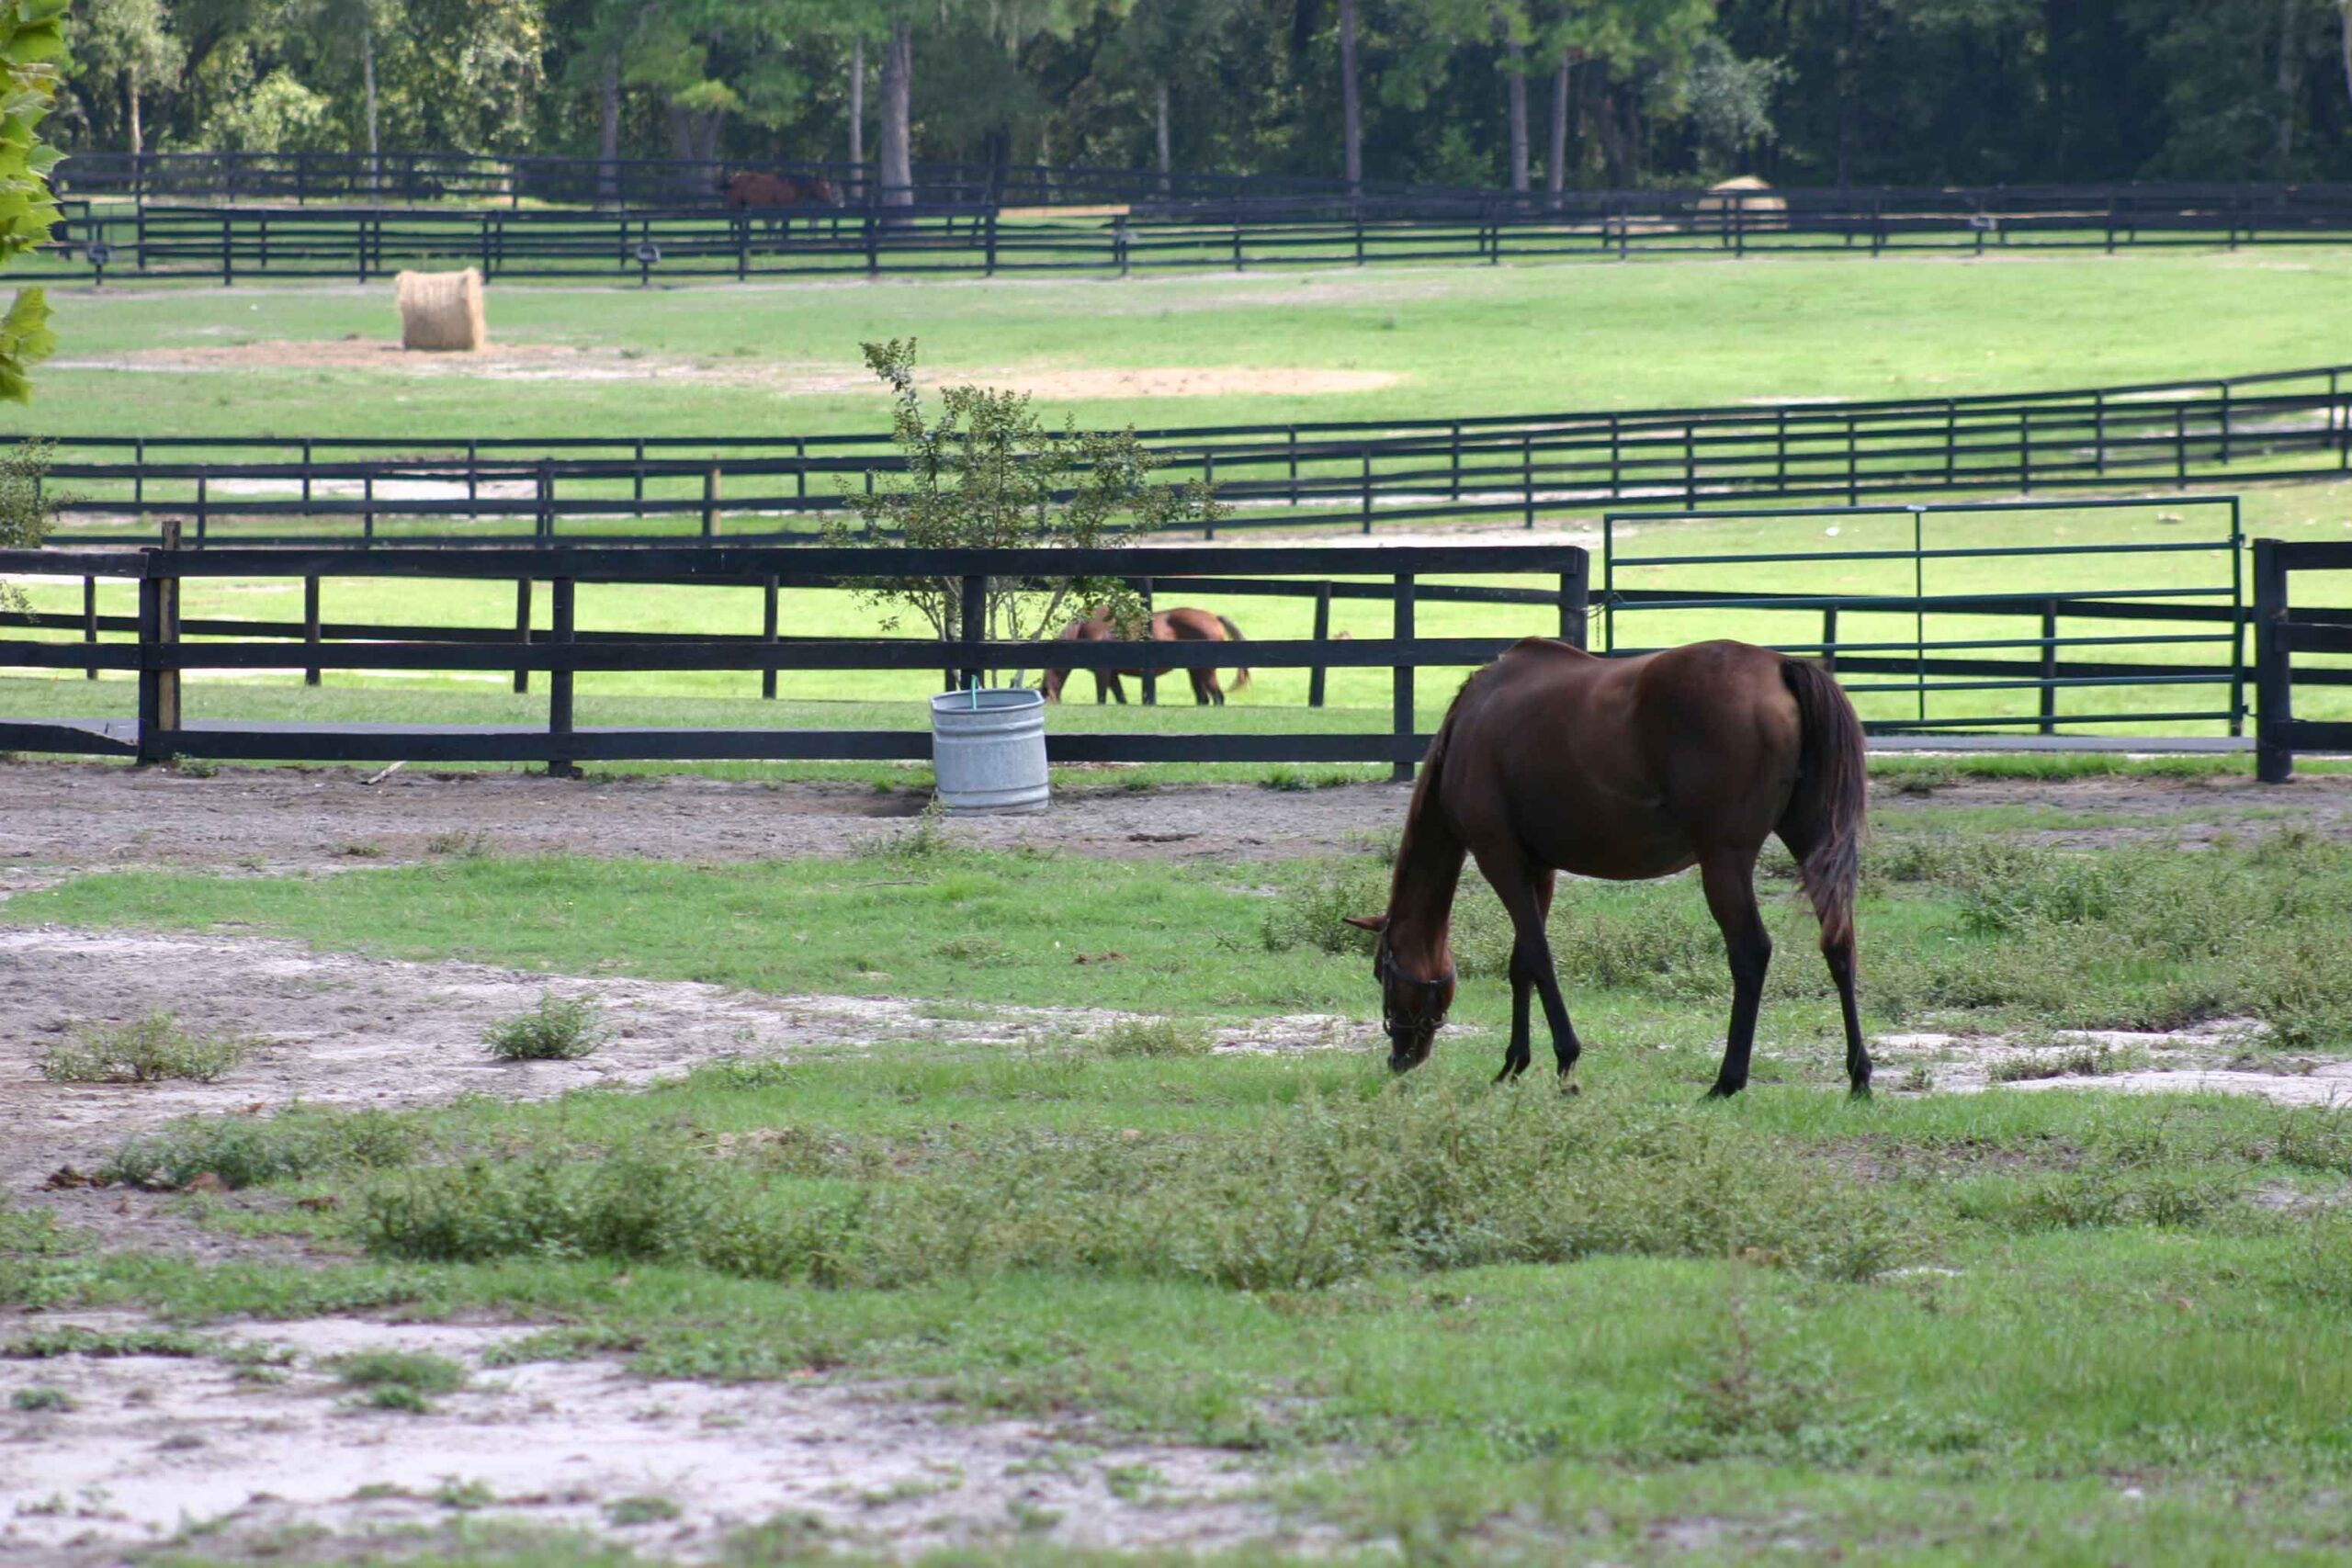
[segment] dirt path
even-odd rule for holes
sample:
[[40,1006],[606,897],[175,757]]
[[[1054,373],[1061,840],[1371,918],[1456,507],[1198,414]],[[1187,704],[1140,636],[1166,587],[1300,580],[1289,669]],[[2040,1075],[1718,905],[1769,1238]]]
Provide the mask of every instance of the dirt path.
[[[842,854],[904,828],[925,802],[919,792],[821,783],[768,784],[656,774],[570,783],[520,773],[439,773],[408,769],[369,787],[361,770],[225,769],[209,779],[100,764],[20,762],[0,767],[0,886],[59,870],[141,865],[280,871],[423,859],[447,852],[548,853],[721,862]],[[1252,860],[1353,853],[1398,829],[1408,797],[1400,785],[1371,784],[1285,793],[1248,784],[1063,791],[1046,815],[959,822],[954,832],[974,845],[1034,845],[1106,858]],[[1881,824],[1895,828],[1922,810],[2027,806],[2134,818],[2129,825],[2049,831],[2052,841],[2095,843],[2165,834],[2196,842],[2258,818],[2266,827],[2294,820],[2333,836],[2352,837],[2352,776],[2307,774],[2282,787],[2239,778],[2209,781],[2138,778],[1959,782],[1919,796],[1876,785],[1871,810]]]
[[[0,1560],[31,1568],[119,1562],[124,1551],[198,1532],[207,1558],[323,1528],[347,1547],[428,1540],[463,1517],[604,1536],[661,1559],[709,1559],[730,1534],[786,1517],[788,1538],[907,1556],[944,1547],[1001,1548],[1018,1540],[1068,1548],[1209,1550],[1249,1542],[1277,1548],[1304,1541],[1261,1496],[1263,1481],[1225,1451],[1131,1442],[1080,1418],[953,1424],[922,1404],[885,1402],[885,1391],[794,1381],[727,1386],[634,1378],[609,1358],[485,1369],[483,1357],[527,1330],[330,1320],[242,1329],[233,1342],[279,1359],[278,1381],[256,1381],[218,1357],[127,1356],[0,1359],[0,1390],[54,1389],[73,1408],[0,1411]],[[367,1408],[324,1363],[336,1355],[385,1348],[440,1356],[466,1368],[469,1385],[418,1412]],[[124,1317],[0,1318],[0,1344],[74,1323],[113,1332],[147,1326]]]
[[[1088,1037],[1128,1014],[1077,1010],[940,1008],[907,999],[758,995],[695,983],[538,976],[461,962],[413,963],[320,952],[280,941],[40,929],[0,930],[0,1196],[36,1197],[53,1205],[113,1207],[114,1198],[73,1188],[43,1192],[41,1184],[66,1165],[91,1170],[131,1135],[187,1114],[267,1115],[291,1103],[393,1108],[447,1102],[467,1094],[536,1100],[586,1088],[645,1084],[722,1057],[762,1058],[923,1040],[1017,1047],[1059,1046]],[[191,1033],[237,1036],[256,1042],[249,1055],[215,1083],[80,1084],[47,1082],[39,1062],[78,1024],[127,1022],[166,1010]],[[485,1052],[481,1034],[490,1021],[527,1010],[546,992],[600,1002],[608,1039],[580,1061],[501,1062]],[[1374,1032],[1334,1017],[1276,1017],[1219,1031],[1215,1046],[1227,1051],[1285,1051],[1338,1043]]]

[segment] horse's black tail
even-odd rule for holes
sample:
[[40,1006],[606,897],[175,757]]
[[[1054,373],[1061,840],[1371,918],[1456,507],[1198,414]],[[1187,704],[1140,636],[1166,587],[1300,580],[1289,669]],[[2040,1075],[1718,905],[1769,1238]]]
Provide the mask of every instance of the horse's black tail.
[[[1237,692],[1250,684],[1251,672],[1247,667],[1237,666],[1229,689]],[[1242,633],[1229,618],[1221,615],[1216,617],[1229,641],[1238,642],[1244,640]]]
[[1832,675],[1816,664],[1784,659],[1781,678],[1798,704],[1802,734],[1799,779],[1778,831],[1799,856],[1800,878],[1821,923],[1824,947],[1851,942],[1860,845],[1866,812],[1867,781],[1863,729],[1854,708]]

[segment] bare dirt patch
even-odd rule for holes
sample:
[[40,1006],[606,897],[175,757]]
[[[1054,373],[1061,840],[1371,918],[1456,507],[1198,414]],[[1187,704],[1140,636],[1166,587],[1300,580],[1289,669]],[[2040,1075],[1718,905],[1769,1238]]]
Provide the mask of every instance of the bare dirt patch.
[[[261,371],[317,372],[509,380],[687,381],[763,389],[786,397],[872,391],[877,385],[868,373],[843,366],[650,354],[603,345],[499,341],[472,353],[405,352],[397,342],[351,337],[333,340],[277,340],[164,346],[110,357],[56,360],[51,369],[127,373],[203,374]],[[1037,398],[1062,400],[1239,396],[1300,396],[1378,390],[1402,382],[1400,373],[1347,368],[1170,367],[1030,367],[935,369],[922,378],[927,385],[978,384],[1024,391]]]
[[[0,765],[9,804],[0,819],[0,884],[46,872],[136,867],[287,871],[433,859],[456,843],[470,852],[737,863],[784,857],[839,857],[905,831],[927,796],[912,787],[879,792],[865,784],[714,780],[695,775],[616,775],[571,783],[524,773],[402,771],[370,787],[356,769],[225,768],[210,778],[107,764],[21,762]],[[1409,791],[1374,782],[1306,791],[1272,791],[1250,784],[1170,786],[1134,793],[1111,786],[1119,770],[1104,769],[1102,786],[1059,789],[1050,811],[1033,817],[961,819],[950,829],[960,841],[985,848],[1033,846],[1103,858],[1238,862],[1357,853],[1400,828]],[[1873,821],[1894,830],[1939,809],[2027,807],[2134,818],[2127,828],[2021,829],[2015,837],[2082,847],[2161,837],[2194,846],[2224,832],[2268,831],[2294,824],[2336,838],[2352,837],[2352,776],[2304,773],[2285,785],[2265,786],[2249,779],[2103,778],[1960,782],[1912,795],[1882,782],[1871,790]]]
[[[0,1192],[30,1193],[61,1167],[94,1168],[129,1135],[187,1114],[267,1115],[291,1103],[393,1108],[447,1102],[467,1094],[534,1100],[583,1089],[642,1085],[723,1057],[768,1057],[922,1040],[1037,1048],[1081,1042],[1131,1015],[1090,1010],[956,1009],[894,998],[765,996],[686,982],[548,976],[458,962],[422,964],[322,953],[276,940],[36,929],[0,931]],[[261,1045],[214,1083],[51,1084],[37,1070],[42,1055],[77,1022],[125,1023],[158,1010],[173,1010],[189,1032],[256,1038]],[[598,1001],[609,1036],[592,1055],[571,1061],[502,1062],[486,1053],[481,1033],[491,1021],[532,1009],[543,993]],[[1227,1051],[1287,1051],[1357,1044],[1373,1031],[1339,1018],[1301,1014],[1222,1029],[1213,1043]]]
[[[626,775],[573,783],[516,773],[437,773],[409,768],[368,787],[366,770],[224,769],[209,779],[117,765],[26,763],[0,766],[9,805],[0,818],[0,869],[175,867],[270,871],[350,866],[358,852],[370,863],[432,859],[443,845],[507,855],[559,854],[732,863],[791,857],[839,857],[906,830],[928,795],[846,784],[718,781],[692,775]],[[1301,792],[1273,792],[1250,784],[1064,790],[1041,816],[957,820],[950,830],[959,841],[990,849],[1027,845],[1108,858],[1253,860],[1350,853],[1400,825],[1408,791],[1385,783]]]
[[1870,1043],[1882,1066],[1881,1082],[1902,1091],[1904,1072],[1917,1070],[1937,1093],[1978,1093],[1996,1090],[2087,1089],[2118,1093],[2215,1093],[2253,1096],[2289,1105],[2352,1106],[2352,1060],[2271,1055],[2261,1049],[2267,1028],[2256,1021],[2229,1019],[2176,1032],[2060,1031],[2041,1042],[1922,1032],[1883,1035]]
[[[708,1558],[735,1532],[793,1515],[802,1534],[901,1557],[952,1545],[987,1550],[1021,1539],[1074,1548],[1206,1550],[1245,1542],[1296,1546],[1306,1537],[1262,1500],[1265,1479],[1218,1450],[1134,1442],[1080,1417],[961,1424],[876,1388],[795,1381],[722,1387],[636,1378],[609,1358],[487,1368],[484,1357],[528,1330],[328,1320],[238,1330],[235,1340],[283,1359],[282,1382],[254,1382],[220,1359],[146,1356],[0,1360],[0,1389],[55,1388],[74,1403],[72,1410],[0,1411],[0,1557],[23,1565],[105,1562],[198,1529],[206,1554],[321,1529],[350,1545],[446,1528],[461,1515],[608,1537],[661,1557]],[[322,1362],[337,1354],[390,1348],[444,1356],[469,1370],[468,1388],[435,1397],[424,1413],[362,1408]],[[129,1319],[19,1319],[22,1326],[139,1326]]]

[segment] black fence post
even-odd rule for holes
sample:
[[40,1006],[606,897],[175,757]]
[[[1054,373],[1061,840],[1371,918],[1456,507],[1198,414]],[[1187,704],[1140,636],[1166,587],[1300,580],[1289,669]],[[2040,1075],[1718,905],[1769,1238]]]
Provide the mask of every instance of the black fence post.
[[713,463],[707,468],[704,477],[701,513],[701,535],[706,539],[714,538],[717,534],[721,477],[720,464]]
[[179,641],[180,580],[158,571],[160,555],[180,548],[183,524],[177,519],[164,519],[159,525],[160,543],[156,549],[148,553],[139,586],[139,632],[140,649],[136,761],[143,766],[167,762],[173,754],[165,737],[182,728],[181,671],[164,663]]
[[1139,660],[1142,704],[1148,706],[1156,705],[1156,669],[1148,653],[1153,642],[1150,621],[1154,614],[1154,594],[1152,579],[1147,577],[1138,581],[1138,591],[1146,620],[1143,647],[1146,651]]
[[1360,454],[1361,470],[1361,532],[1368,536],[1373,531],[1373,489],[1371,447],[1363,447]]
[[1560,574],[1557,603],[1560,639],[1581,649],[1589,647],[1589,555],[1579,549],[1573,569]]
[[[778,642],[779,615],[779,580],[777,574],[770,573],[763,578],[763,642],[772,647]],[[774,700],[777,694],[777,669],[771,663],[763,668],[761,696],[766,700]]]
[[[1317,584],[1312,637],[1319,647],[1329,641],[1329,625],[1332,596],[1332,582],[1326,581]],[[1325,705],[1327,673],[1326,666],[1318,662],[1310,669],[1308,700],[1309,707],[1318,709]]]
[[553,536],[554,510],[553,488],[554,482],[551,461],[543,457],[537,468],[535,489],[535,533],[542,540],[551,540]]
[[[85,644],[95,645],[98,638],[96,579],[86,576],[83,581],[83,602],[84,640]],[[95,681],[98,679],[99,673],[97,667],[94,663],[85,669],[85,679]]]
[[[574,732],[574,671],[565,667],[550,671],[548,720],[549,733],[556,740],[548,767],[548,776],[562,778],[578,777],[581,771],[576,762],[560,754],[562,739]],[[567,577],[551,580],[551,626],[549,645],[567,649],[574,645],[574,581]]]
[[1834,674],[1837,669],[1839,608],[1834,604],[1826,607],[1823,612],[1820,664],[1827,671]]
[[1396,751],[1392,758],[1392,782],[1410,782],[1415,774],[1417,760],[1406,756],[1416,733],[1414,666],[1411,645],[1415,636],[1415,577],[1408,573],[1397,573],[1394,580],[1392,636],[1396,645],[1392,670],[1392,733]]
[[2285,783],[2293,772],[2293,752],[2287,737],[2292,719],[2291,660],[2278,635],[2290,610],[2287,575],[2281,565],[2277,539],[2254,540],[2254,628],[2257,715],[2256,736],[2257,778],[2267,784]]
[[1521,449],[1521,470],[1523,528],[1532,530],[1535,525],[1536,497],[1532,461],[1533,450],[1533,432],[1522,432]]
[[1462,459],[1462,426],[1459,421],[1451,422],[1449,429],[1450,487],[1449,499],[1457,502],[1461,500],[1463,477]]
[[2059,674],[2056,637],[2058,609],[2057,601],[2044,600],[2041,608],[2041,643],[2040,671],[2039,733],[2052,736],[2055,732],[2056,690],[2053,684]]
[[984,575],[967,574],[961,580],[961,603],[958,633],[966,651],[960,672],[962,686],[968,688],[984,684],[986,678],[978,650],[986,635],[988,578]]
[[[533,582],[526,578],[517,580],[515,601],[515,641],[526,648],[531,640],[531,626],[533,612]],[[526,665],[518,663],[514,670],[512,688],[516,694],[528,694],[530,672]]]
[[322,671],[318,660],[321,637],[321,578],[312,574],[304,578],[304,632],[305,647],[312,660],[305,665],[304,685],[315,687],[322,684]]

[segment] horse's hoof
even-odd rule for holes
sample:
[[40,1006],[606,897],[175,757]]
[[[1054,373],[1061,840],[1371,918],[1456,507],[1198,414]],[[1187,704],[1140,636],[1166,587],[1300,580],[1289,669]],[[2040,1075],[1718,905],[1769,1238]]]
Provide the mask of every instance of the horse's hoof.
[[1727,1100],[1740,1093],[1745,1085],[1726,1085],[1719,1081],[1711,1088],[1702,1099],[1707,1101]]
[[1581,1089],[1574,1068],[1563,1069],[1558,1076],[1558,1089],[1561,1095],[1573,1097],[1580,1095]]
[[1865,1080],[1851,1084],[1849,1090],[1849,1100],[1859,1101],[1869,1101],[1873,1098],[1870,1083]]

